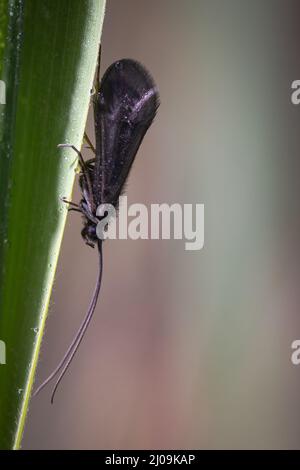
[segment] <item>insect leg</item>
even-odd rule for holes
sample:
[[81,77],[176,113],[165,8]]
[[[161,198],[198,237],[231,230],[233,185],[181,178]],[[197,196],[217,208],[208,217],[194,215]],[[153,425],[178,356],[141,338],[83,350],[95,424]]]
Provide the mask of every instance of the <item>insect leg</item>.
[[80,206],[78,204],[74,203],[73,202],[68,200],[64,197],[60,198],[62,202],[63,202],[72,206],[79,208]]
[[68,212],[73,211],[82,213],[82,210],[74,207],[70,207],[72,208],[68,208]]
[[90,242],[86,237],[85,239],[85,244],[92,248],[96,248],[95,247],[94,243]]
[[78,156],[79,162],[84,178],[85,178],[89,193],[92,199],[93,199],[92,183],[91,182],[90,176],[86,168],[86,166],[85,162],[81,153],[74,145],[70,144],[59,144],[58,147],[61,148],[71,148],[76,152]]
[[79,205],[70,201],[63,197],[64,198],[60,198],[62,202],[63,202],[73,207],[68,207],[68,212],[73,211],[79,212],[82,213],[82,210]]
[[[94,146],[93,145],[86,132],[84,134],[84,138],[89,147],[93,152],[95,155],[96,153],[96,151]],[[86,163],[88,163],[87,161]]]
[[97,158],[94,158],[90,159],[85,161],[87,162],[85,162],[88,167],[91,163],[95,163],[96,159]]
[[81,153],[74,145],[65,143],[66,144],[58,144],[57,147],[60,148],[71,148],[77,153],[80,165],[83,170],[85,169],[85,163],[83,157]]

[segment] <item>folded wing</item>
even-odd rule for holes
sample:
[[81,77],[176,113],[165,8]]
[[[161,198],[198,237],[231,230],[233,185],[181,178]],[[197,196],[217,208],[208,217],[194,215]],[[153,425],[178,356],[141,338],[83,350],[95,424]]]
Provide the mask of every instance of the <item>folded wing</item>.
[[100,89],[96,96],[94,103],[96,146],[96,160],[94,169],[93,186],[94,197],[96,205],[103,203],[110,203],[116,206],[138,149],[147,130],[154,119],[159,103],[159,96],[157,88],[152,78],[146,69],[139,63],[130,59],[123,59],[112,64],[105,73],[101,81]]

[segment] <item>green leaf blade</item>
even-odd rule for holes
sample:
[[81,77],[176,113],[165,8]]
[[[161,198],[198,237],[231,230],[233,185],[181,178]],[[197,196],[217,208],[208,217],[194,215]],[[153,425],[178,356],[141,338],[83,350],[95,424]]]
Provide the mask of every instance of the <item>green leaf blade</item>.
[[[69,150],[56,149],[59,143],[70,142],[80,148],[85,125],[103,19],[105,2],[97,0],[44,0],[36,2],[11,1],[18,33],[7,40],[12,42],[13,48],[5,47],[4,67],[3,72],[8,75],[7,101],[4,120],[1,119],[0,204],[2,219],[0,247],[0,339],[6,342],[6,365],[0,365],[0,448],[19,448],[22,434],[50,297],[66,216],[66,210],[59,198],[63,196],[70,197],[73,185],[76,156]],[[13,80],[8,80],[13,71]],[[21,44],[16,45],[17,38]]]

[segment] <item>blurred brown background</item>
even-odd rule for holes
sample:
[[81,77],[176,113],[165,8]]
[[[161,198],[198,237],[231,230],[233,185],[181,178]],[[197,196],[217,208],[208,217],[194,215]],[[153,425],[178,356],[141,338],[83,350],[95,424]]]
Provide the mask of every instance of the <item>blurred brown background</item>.
[[[104,278],[101,297],[95,317],[77,356],[57,395],[54,406],[50,405],[51,386],[32,401],[22,448],[78,448],[82,449],[99,448],[299,448],[300,415],[298,408],[300,369],[290,363],[291,342],[300,337],[299,299],[299,238],[299,169],[300,109],[290,103],[290,82],[300,78],[299,42],[299,2],[295,0],[186,0],[108,0],[102,44],[102,71],[117,58],[132,57],[144,63],[153,75],[160,89],[161,105],[157,117],[140,150],[129,181],[127,193],[130,202],[153,203],[205,203],[205,248],[200,252],[186,252],[183,241],[107,241],[104,246]],[[97,264],[96,254],[82,243],[80,235],[82,223],[79,215],[71,213],[68,218],[36,383],[40,383],[54,368],[69,344],[86,310],[94,286]],[[77,184],[73,200],[80,200]]]

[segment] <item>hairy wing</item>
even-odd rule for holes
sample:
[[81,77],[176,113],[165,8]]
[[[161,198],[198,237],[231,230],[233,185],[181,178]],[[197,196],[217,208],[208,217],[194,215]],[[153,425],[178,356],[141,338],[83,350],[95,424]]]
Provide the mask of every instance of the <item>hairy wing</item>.
[[96,158],[93,182],[93,189],[96,204],[109,203],[116,205],[138,149],[147,130],[154,119],[159,103],[158,91],[152,78],[145,68],[139,63],[130,59],[123,59],[112,64],[105,73],[101,81],[100,90],[96,96],[94,103],[95,129],[96,139]]

